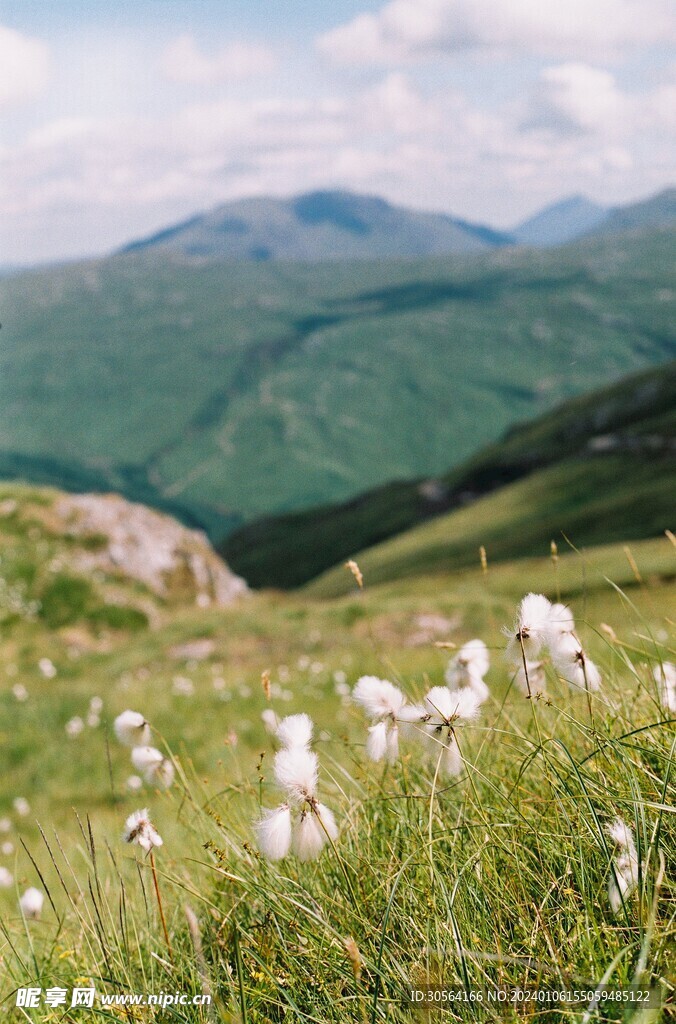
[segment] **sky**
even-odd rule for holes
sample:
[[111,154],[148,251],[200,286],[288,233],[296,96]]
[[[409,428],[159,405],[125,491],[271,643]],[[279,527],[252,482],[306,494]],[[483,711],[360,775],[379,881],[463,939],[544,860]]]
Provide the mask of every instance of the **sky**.
[[434,210],[507,229],[551,202],[579,193],[608,206],[642,198],[675,183],[676,13],[672,0],[569,0],[555,5],[533,0],[107,0],[0,0],[0,267],[98,255],[230,199],[256,195],[286,196],[317,188],[341,188],[377,195],[415,209]]

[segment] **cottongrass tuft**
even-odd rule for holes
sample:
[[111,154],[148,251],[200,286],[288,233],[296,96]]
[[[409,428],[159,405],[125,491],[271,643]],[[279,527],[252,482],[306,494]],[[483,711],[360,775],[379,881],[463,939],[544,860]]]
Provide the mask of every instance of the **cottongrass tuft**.
[[44,901],[44,896],[41,891],[33,887],[28,887],[19,899],[19,904],[22,912],[25,918],[36,920],[40,918],[42,912]]
[[482,702],[488,699],[490,692],[488,687],[484,681],[484,677],[490,669],[490,660],[487,646],[481,639],[474,639],[463,645],[455,656],[449,661],[445,674],[445,680],[451,691],[464,687],[469,687],[475,692]]
[[313,722],[309,715],[302,713],[287,716],[280,721],[276,730],[276,737],[283,748],[288,750],[306,747],[311,743],[313,731]]
[[0,888],[10,888],[13,883],[13,877],[10,871],[4,866],[0,866]]
[[269,861],[276,861],[284,858],[290,851],[292,839],[292,825],[290,805],[286,802],[274,809],[265,809],[261,818],[253,825],[260,851]]
[[516,665],[525,658],[527,660],[536,660],[542,648],[549,639],[551,627],[550,615],[552,606],[548,599],[542,594],[528,593],[520,603],[516,619],[512,630],[505,629],[505,633],[510,639],[505,653],[509,661]]
[[155,785],[163,789],[169,789],[173,782],[175,771],[172,761],[155,748],[148,746],[134,747],[131,753],[131,760],[134,767],[142,776],[147,785]]
[[13,799],[13,806],[16,813],[21,817],[25,817],[29,815],[31,810],[29,802],[24,797],[20,796]]
[[159,847],[163,845],[163,840],[151,822],[147,808],[132,813],[126,820],[123,835],[124,842],[138,844],[146,853],[150,853],[154,847]]
[[144,716],[139,712],[133,711],[128,709],[119,714],[114,721],[114,731],[120,743],[130,747],[145,746],[149,744],[151,737],[150,727]]
[[481,701],[477,694],[469,688],[452,691],[446,687],[438,686],[431,689],[424,698],[423,715],[420,720],[423,724],[424,732],[434,744],[440,744],[444,747],[440,766],[447,775],[452,776],[461,774],[463,763],[456,736],[456,727],[476,720],[479,715]]
[[608,825],[606,831],[617,847],[618,851],[613,863],[614,870],[611,874],[608,885],[609,900],[613,913],[617,915],[638,885],[638,873],[639,863],[633,834],[631,828],[619,817]]
[[308,715],[287,716],[280,725],[277,735],[281,742],[290,743],[276,753],[273,764],[275,783],[285,792],[287,799],[274,809],[264,809],[254,828],[259,848],[264,857],[272,861],[281,860],[292,850],[299,860],[306,861],[316,859],[328,841],[337,839],[338,829],[332,812],[317,800],[318,770],[318,757],[308,746],[313,730],[313,724]]
[[601,675],[596,665],[586,654],[576,636],[567,632],[559,637],[556,646],[552,648],[552,660],[558,673],[571,685],[584,690],[599,691],[601,683]]
[[406,695],[389,681],[373,676],[363,676],[358,681],[352,693],[352,699],[364,709],[375,723],[370,727],[365,752],[371,761],[378,762],[384,759],[393,764],[399,756],[399,732],[398,721],[406,703]]
[[266,731],[271,735],[275,735],[280,723],[279,717],[274,710],[270,708],[266,708],[261,713],[261,720],[262,720]]
[[669,662],[665,662],[654,667],[653,673],[653,677],[659,688],[660,703],[670,712],[676,713],[676,666]]

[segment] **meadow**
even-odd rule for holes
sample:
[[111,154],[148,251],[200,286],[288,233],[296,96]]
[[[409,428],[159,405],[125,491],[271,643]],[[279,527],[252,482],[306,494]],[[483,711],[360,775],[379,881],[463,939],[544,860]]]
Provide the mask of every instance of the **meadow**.
[[[521,560],[475,566],[402,578],[359,589],[347,570],[348,592],[335,598],[309,592],[253,594],[227,610],[199,609],[182,596],[162,601],[127,580],[97,574],[85,595],[66,565],[73,538],[54,536],[21,508],[49,496],[6,486],[1,497],[19,504],[0,524],[0,555],[6,587],[2,595],[1,732],[5,758],[1,785],[2,863],[15,881],[1,892],[0,972],[4,1015],[8,1020],[84,1020],[89,1010],[15,1008],[16,987],[88,984],[105,993],[211,992],[212,1007],[95,1007],[101,1020],[212,1021],[401,1021],[438,1019],[438,1014],[414,1009],[405,995],[411,985],[439,984],[465,991],[517,985],[549,989],[653,984],[661,1002],[673,1001],[676,922],[674,788],[676,725],[661,701],[652,670],[674,657],[676,549],[669,538],[563,552],[555,560],[539,549]],[[414,738],[401,741],[401,756],[394,765],[372,764],[365,755],[368,722],[349,692],[364,673],[388,678],[415,700],[443,679],[456,646],[477,635],[490,647],[489,696],[477,720],[458,729],[463,768],[458,777],[443,777],[436,757]],[[264,730],[261,713],[266,708],[283,715],[306,711],[313,717],[320,768],[319,799],[333,811],[340,831],[315,862],[266,861],[258,849],[252,822],[281,799],[273,778],[274,738]],[[505,659],[503,626],[512,627],[519,599],[531,589],[570,603],[582,642],[602,672],[602,688],[594,694],[571,689],[549,663],[537,697],[527,701]],[[129,788],[130,752],[114,737],[113,721],[126,707],[142,712],[176,773],[171,788]],[[668,1009],[492,1007],[474,1002],[443,1012],[448,1020],[633,1020],[642,1024],[667,1018]],[[615,852],[606,828],[619,814],[635,832],[640,864],[636,892],[613,914],[607,894]],[[146,806],[165,844],[154,852],[169,942],[163,936],[148,855],[120,838],[126,818]],[[16,900],[28,885],[47,893],[40,919],[24,920]],[[124,594],[127,617],[113,621],[101,612]],[[30,806],[23,816],[12,802],[19,796]]]

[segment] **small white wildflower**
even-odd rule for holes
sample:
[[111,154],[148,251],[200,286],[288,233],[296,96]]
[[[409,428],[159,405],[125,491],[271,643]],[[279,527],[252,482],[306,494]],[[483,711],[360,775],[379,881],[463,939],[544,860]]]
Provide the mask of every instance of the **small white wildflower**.
[[0,866],[0,888],[10,888],[13,884],[13,877],[10,871],[4,866]]
[[45,679],[53,679],[57,674],[57,670],[51,659],[44,657],[39,660],[38,665],[39,670]]
[[128,777],[125,784],[128,791],[131,792],[138,792],[142,788],[143,782],[142,778],[135,774]]
[[167,758],[157,749],[149,746],[133,748],[131,755],[132,765],[143,777],[147,784],[156,785],[165,790],[170,787],[174,778],[174,766],[171,760]]
[[272,735],[275,735],[280,723],[280,719],[274,710],[270,708],[266,708],[261,713],[261,718],[267,732]]
[[662,664],[656,665],[653,671],[653,677],[659,688],[660,697],[660,701],[665,708],[672,713],[676,713],[676,666],[669,662],[663,662]]
[[83,719],[79,716],[75,716],[68,721],[65,726],[65,731],[68,737],[72,739],[78,737],[83,731],[85,727]]
[[292,834],[291,812],[288,804],[284,803],[273,810],[264,810],[261,818],[254,824],[258,845],[261,852],[266,858],[272,861],[280,860],[286,856],[291,848]]
[[611,908],[614,914],[619,914],[623,904],[632,894],[638,884],[638,875],[639,863],[633,833],[627,824],[622,819],[618,818],[607,826],[607,833],[619,849],[613,863],[614,869],[611,873],[608,885],[608,892]]
[[601,683],[601,676],[597,667],[585,653],[578,639],[572,634],[563,634],[559,639],[556,650],[552,652],[552,659],[559,674],[571,685],[584,690],[595,691],[599,690]]
[[10,832],[12,828],[12,824],[11,819],[7,817],[2,817],[4,818],[0,818],[0,833],[6,833]]
[[282,749],[274,757],[274,772],[275,780],[280,787],[286,791],[290,799],[295,802],[311,801],[315,795],[318,778],[318,764],[316,754],[302,747],[295,747],[288,749]]
[[147,854],[155,847],[163,846],[163,840],[150,821],[147,809],[142,809],[131,814],[126,820],[123,835],[124,841],[128,843],[137,843]]
[[551,605],[548,599],[543,595],[531,593],[524,597],[520,603],[516,621],[511,631],[506,630],[509,641],[506,651],[506,656],[512,663],[517,664],[522,661],[524,656],[528,660],[535,660],[542,647],[549,639]]
[[28,692],[26,688],[23,684],[17,683],[12,687],[12,691],[13,695],[18,702],[23,702],[27,701],[29,696]]
[[44,900],[44,896],[41,891],[33,887],[28,887],[20,898],[19,903],[20,907],[25,918],[30,919],[37,919],[41,916]]
[[119,741],[127,746],[133,747],[147,745],[151,737],[150,726],[141,713],[130,710],[125,710],[114,720],[114,731]]
[[311,718],[306,713],[301,713],[284,717],[279,724],[276,734],[278,740],[285,749],[308,746],[312,739],[313,725]]
[[15,848],[13,842],[6,840],[0,845],[0,850],[4,856],[11,856],[14,852]]
[[13,805],[14,809],[19,816],[24,817],[30,814],[31,809],[28,801],[24,797],[18,796],[13,801]]

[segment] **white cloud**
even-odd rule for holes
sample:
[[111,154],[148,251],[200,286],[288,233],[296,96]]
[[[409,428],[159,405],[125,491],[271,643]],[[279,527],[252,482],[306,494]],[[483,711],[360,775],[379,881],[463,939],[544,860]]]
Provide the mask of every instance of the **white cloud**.
[[579,63],[568,63],[543,69],[531,96],[529,113],[525,125],[528,129],[546,129],[558,134],[589,132],[613,133],[617,129],[630,102],[618,89],[613,75],[606,70]]
[[319,49],[338,63],[371,65],[398,63],[422,57],[477,49],[573,58],[601,53],[607,55],[652,44],[665,44],[676,39],[676,22],[670,0],[570,0],[549,4],[541,0],[429,0],[390,0],[378,12],[362,14],[320,36],[317,42]]
[[163,53],[161,65],[165,75],[170,81],[192,85],[209,85],[232,79],[239,79],[268,73],[276,68],[276,60],[272,50],[264,45],[239,41],[232,42],[211,56],[200,51],[193,36],[189,34],[183,34],[170,43]]
[[15,106],[39,96],[44,90],[48,82],[50,61],[49,49],[46,44],[39,40],[22,34],[4,26],[0,26],[0,109]]

